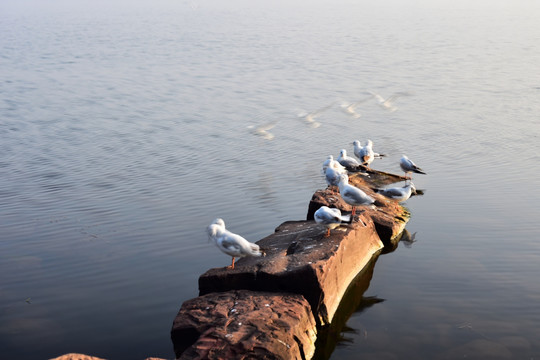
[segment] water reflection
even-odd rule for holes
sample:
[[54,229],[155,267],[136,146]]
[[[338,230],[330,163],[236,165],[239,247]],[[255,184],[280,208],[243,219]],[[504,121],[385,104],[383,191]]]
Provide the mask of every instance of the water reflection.
[[317,340],[315,345],[316,349],[313,359],[318,360],[329,359],[338,344],[352,342],[344,335],[348,333],[358,333],[358,330],[347,326],[347,322],[351,315],[356,312],[359,313],[376,304],[385,300],[375,297],[365,297],[364,294],[368,288],[373,275],[375,264],[378,258],[377,254],[357,276],[353,281],[346,292],[336,312],[332,322],[329,326],[319,330]]
[[412,234],[406,229],[404,229],[404,230],[400,236],[399,242],[403,243],[406,247],[410,248],[417,240],[416,241],[416,236],[417,232],[415,232]]
[[[313,359],[318,360],[323,360],[330,359],[336,347],[341,344],[350,344],[354,343],[354,338],[347,337],[347,334],[360,334],[362,330],[354,328],[348,324],[348,321],[353,314],[360,313],[377,304],[386,300],[375,296],[363,296],[370,285],[374,272],[375,265],[380,255],[392,253],[397,249],[400,243],[404,243],[405,246],[409,247],[415,242],[416,232],[412,234],[405,228],[400,235],[386,244],[384,248],[379,254],[374,256],[371,260],[357,276],[350,285],[343,297],[341,302],[330,325],[319,330],[316,344],[316,350]],[[367,336],[367,331],[364,336]]]

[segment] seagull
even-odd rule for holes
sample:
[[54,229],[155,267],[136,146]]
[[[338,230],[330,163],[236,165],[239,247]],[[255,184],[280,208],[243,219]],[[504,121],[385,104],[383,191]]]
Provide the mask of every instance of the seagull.
[[328,155],[327,159],[323,162],[322,169],[322,173],[325,174],[328,167],[332,164],[334,165],[336,169],[339,169],[344,171],[347,169],[341,165],[336,159],[335,161],[332,155]]
[[344,174],[340,174],[339,191],[342,198],[346,203],[352,206],[352,216],[354,216],[356,212],[356,206],[374,204],[375,200],[360,189],[348,183],[348,175]]
[[360,141],[358,140],[354,140],[352,144],[353,144],[354,148],[353,152],[355,156],[361,160],[361,156],[360,154],[363,150],[363,146],[362,146]]
[[341,215],[341,211],[336,208],[330,208],[326,206],[321,206],[314,214],[314,218],[317,224],[323,225],[327,228],[327,232],[325,233],[324,237],[329,237],[331,229],[335,229],[343,222],[350,222],[350,215]]
[[321,124],[319,122],[315,121],[315,117],[319,116],[322,112],[326,111],[334,105],[334,103],[332,103],[320,109],[311,112],[306,114],[305,113],[297,115],[302,118],[303,118],[305,122],[309,125],[314,128],[318,128]]
[[[373,160],[372,159],[385,157],[386,155],[373,152],[372,147],[373,144],[371,140],[368,140],[368,143],[365,148],[361,146],[361,142],[359,140],[355,140],[353,143],[354,147],[354,152],[355,156],[359,158],[363,165],[369,166]],[[365,156],[368,155],[368,157],[366,161]],[[373,156],[369,157],[370,154],[373,154]]]
[[357,160],[353,158],[348,156],[346,151],[345,149],[341,149],[340,154],[337,160],[342,166],[347,167],[356,167],[360,165],[360,164]]
[[355,118],[360,118],[362,114],[357,113],[355,109],[358,105],[372,98],[372,96],[369,97],[352,103],[341,103],[341,107],[343,111],[349,115],[350,115]]
[[412,173],[427,174],[411,160],[405,155],[404,154],[400,160],[400,165],[401,169],[405,172],[405,176],[407,179],[407,174],[411,172],[411,176],[408,178],[412,180]]
[[362,147],[360,142],[356,139],[353,143],[354,147],[354,154],[359,158],[363,165],[367,166],[369,168],[370,165],[373,161],[375,157],[375,153],[374,153],[372,148],[373,144],[374,143],[370,140],[367,141],[367,145],[364,147]]
[[326,181],[328,186],[333,187],[338,186],[340,179],[340,175],[343,174],[347,174],[347,170],[341,165],[336,161],[335,160],[330,163],[325,172],[325,179]]
[[393,105],[393,102],[399,97],[404,96],[408,96],[411,94],[404,92],[399,92],[392,95],[385,99],[380,95],[376,93],[369,91],[370,94],[375,98],[378,103],[378,105],[382,108],[391,112],[395,112],[398,108]]
[[264,139],[271,140],[274,138],[274,135],[268,131],[275,127],[278,121],[276,120],[257,126],[253,125],[248,126],[248,128],[252,134],[263,137]]
[[393,200],[397,200],[399,202],[403,202],[409,199],[412,194],[416,193],[416,189],[412,181],[410,183],[402,187],[398,187],[383,189],[376,189],[375,191]]
[[227,230],[224,221],[220,218],[216,218],[207,228],[209,240],[213,240],[218,248],[223,252],[231,256],[232,258],[232,264],[226,268],[234,269],[235,259],[236,257],[240,258],[248,256],[259,257],[265,255],[258,245],[250,242],[242,237]]

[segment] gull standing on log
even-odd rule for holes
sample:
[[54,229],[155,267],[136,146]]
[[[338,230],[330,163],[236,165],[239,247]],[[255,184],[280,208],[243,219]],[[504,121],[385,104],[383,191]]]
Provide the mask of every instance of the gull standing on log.
[[329,237],[331,229],[337,228],[343,222],[350,222],[350,216],[346,215],[341,215],[341,211],[336,208],[330,208],[326,206],[321,206],[314,214],[314,218],[317,224],[324,225],[327,229],[326,233],[325,233],[324,237]]
[[325,174],[328,167],[333,166],[337,169],[340,170],[346,171],[346,168],[341,165],[336,159],[335,161],[332,155],[328,155],[327,159],[323,162],[322,169],[322,173]]
[[401,169],[405,172],[405,176],[407,179],[407,174],[411,173],[411,176],[408,178],[412,180],[412,173],[427,174],[411,160],[405,155],[404,154],[400,160],[400,165]]
[[356,154],[356,146],[355,149],[355,153],[362,163],[364,165],[370,168],[370,165],[373,161],[375,157],[375,154],[372,148],[373,144],[372,140],[368,139],[367,144],[366,146],[359,149],[358,154]]
[[259,257],[264,255],[263,251],[260,249],[259,245],[250,242],[242,237],[227,230],[224,221],[220,218],[216,218],[207,228],[209,240],[213,240],[218,248],[223,252],[231,256],[232,258],[232,264],[226,268],[234,269],[235,259],[236,257],[240,258],[248,256]]
[[342,166],[351,168],[358,167],[360,164],[357,160],[347,155],[347,153],[345,149],[341,149],[340,154],[337,160]]
[[330,163],[325,172],[325,179],[329,187],[334,187],[338,186],[340,179],[341,174],[347,174],[347,170],[341,165],[336,161],[335,160],[331,162]]
[[354,216],[356,212],[356,206],[367,205],[374,204],[375,200],[360,189],[348,183],[348,175],[344,174],[340,174],[339,191],[342,198],[346,203],[352,206],[352,216]]
[[412,182],[402,187],[398,187],[382,189],[376,189],[375,191],[380,194],[381,194],[390,199],[395,200],[399,202],[403,202],[409,199],[412,194],[416,193],[416,189],[413,183]]
[[354,140],[352,144],[353,144],[354,148],[353,152],[355,156],[359,158],[360,160],[360,154],[363,148],[360,141],[358,140]]

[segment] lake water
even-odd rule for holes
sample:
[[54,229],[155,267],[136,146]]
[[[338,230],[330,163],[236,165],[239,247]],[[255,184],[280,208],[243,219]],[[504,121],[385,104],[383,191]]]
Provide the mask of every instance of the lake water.
[[[456,1],[156,1],[21,1],[0,3],[0,359],[44,359],[76,351],[110,359],[142,359],[148,356],[174,357],[169,331],[182,302],[198,295],[197,277],[209,268],[229,265],[230,259],[206,240],[205,228],[215,217],[223,217],[231,230],[257,242],[285,220],[304,220],[312,193],[325,185],[319,169],[326,156],[345,148],[352,154],[351,141],[373,139],[375,150],[389,156],[372,164],[377,169],[399,173],[398,159],[405,153],[429,174],[414,176],[415,185],[426,193],[405,203],[413,214],[407,228],[417,242],[378,257],[364,297],[382,300],[351,314],[330,359],[449,359],[458,357],[540,359],[540,245],[538,241],[540,152],[540,2],[532,0]],[[387,96],[400,91],[411,95],[396,99],[397,111],[387,112],[370,100],[358,106],[359,119],[343,113],[339,103],[364,99],[368,90]],[[251,134],[248,126],[277,120],[272,141]],[[308,127],[297,115],[332,105],[318,116],[319,128]]]

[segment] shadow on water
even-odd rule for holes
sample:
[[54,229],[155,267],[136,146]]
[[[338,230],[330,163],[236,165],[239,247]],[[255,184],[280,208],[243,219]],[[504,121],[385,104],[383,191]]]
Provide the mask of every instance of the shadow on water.
[[352,342],[345,336],[348,332],[354,334],[359,331],[346,325],[349,319],[354,313],[361,313],[371,307],[386,300],[373,296],[363,296],[369,287],[374,271],[375,265],[380,255],[388,254],[396,250],[400,242],[403,242],[406,246],[412,244],[416,233],[412,234],[406,229],[395,239],[387,244],[380,253],[375,255],[350,284],[337,310],[332,322],[329,326],[319,329],[315,346],[316,350],[312,360],[329,360],[337,345]]

